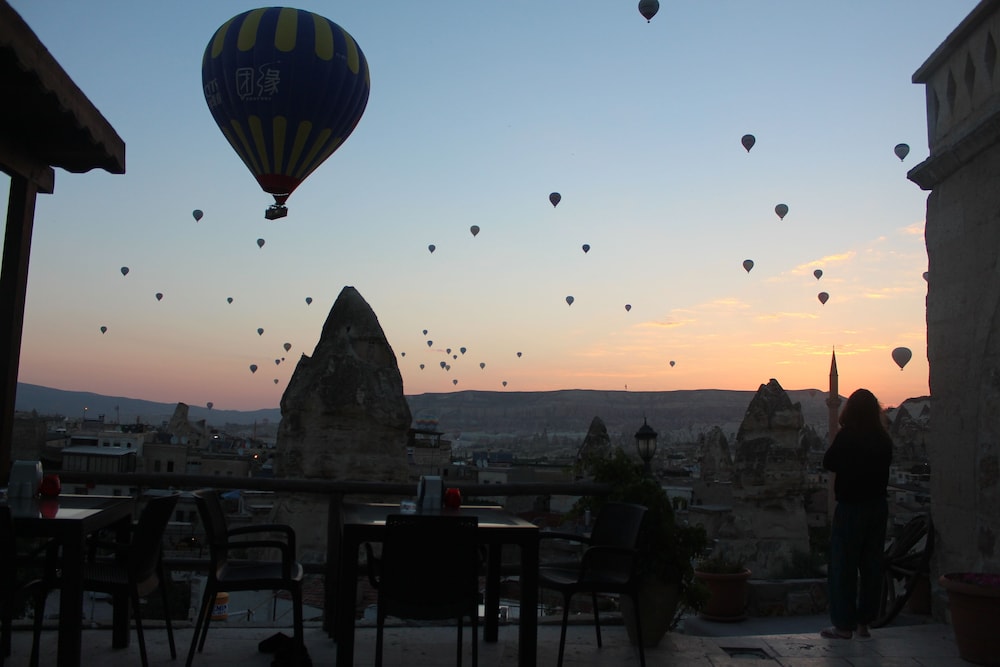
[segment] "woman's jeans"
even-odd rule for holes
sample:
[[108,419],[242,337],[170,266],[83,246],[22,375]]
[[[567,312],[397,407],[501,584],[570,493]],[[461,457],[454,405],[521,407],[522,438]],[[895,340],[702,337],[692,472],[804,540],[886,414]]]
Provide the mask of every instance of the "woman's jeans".
[[831,559],[828,574],[828,591],[831,621],[837,627],[844,630],[855,630],[858,624],[870,624],[877,616],[880,601],[883,560],[888,513],[888,504],[885,498],[855,503],[838,502],[834,514],[831,538]]

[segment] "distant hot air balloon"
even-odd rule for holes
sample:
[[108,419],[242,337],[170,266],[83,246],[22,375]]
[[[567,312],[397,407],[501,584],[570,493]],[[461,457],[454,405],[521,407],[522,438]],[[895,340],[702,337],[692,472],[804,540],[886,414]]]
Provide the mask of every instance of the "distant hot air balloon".
[[673,360],[672,359],[669,363],[670,366],[673,367],[675,366],[676,362]]
[[824,272],[820,269],[816,269],[813,273],[814,277],[818,280],[822,277],[823,273]]
[[632,307],[631,304],[626,304],[625,307],[626,312],[628,312],[630,311]]
[[227,297],[227,303],[231,304],[233,301],[233,297]]
[[193,217],[196,221],[196,222],[201,220],[203,216],[203,212],[199,209],[195,209],[192,213]]
[[428,347],[432,347],[433,343],[433,341],[431,340],[427,340],[426,342]]
[[503,387],[506,387],[508,383],[506,382],[508,381],[503,381],[502,384]]
[[279,382],[279,379],[275,378],[273,381],[276,386]]
[[466,347],[461,347],[459,351],[463,355],[466,353],[467,349]]
[[549,200],[553,207],[557,206],[561,200],[561,194],[557,192],[552,192],[549,196]]
[[283,347],[286,352],[290,350],[291,346],[291,343],[287,342],[283,344]]
[[120,271],[123,276],[127,276],[130,270],[128,266],[122,266],[120,270]]
[[486,364],[483,362],[482,361],[479,365],[481,369],[485,369]]
[[818,300],[823,304],[827,302],[829,298],[829,294],[826,292],[820,292],[817,296]]
[[405,352],[401,352],[401,357],[405,357],[406,355],[406,353]]
[[312,297],[306,297],[305,300],[306,304],[309,305],[313,302],[313,301]]
[[163,296],[163,293],[159,292],[155,294],[155,297],[157,300],[158,301],[162,300]]
[[421,363],[419,366],[420,370],[423,370],[425,368],[425,364]]
[[446,348],[446,354],[451,354],[452,351],[451,348]]
[[746,151],[749,152],[755,144],[756,139],[754,135],[750,134],[746,134],[741,137],[741,142]]
[[259,336],[263,334],[264,333],[264,329],[263,328],[259,328],[258,327],[257,332]]
[[107,326],[101,326],[100,329],[101,333],[104,334],[105,334],[108,329]]
[[589,252],[591,246],[588,244],[583,244],[582,247],[582,249],[585,254]]
[[258,368],[256,364],[251,364],[249,367],[251,373],[255,373],[257,369]]
[[910,349],[906,347],[898,347],[893,349],[891,353],[892,358],[899,367],[901,371],[912,357],[912,353]]
[[425,329],[421,331],[423,335],[427,335],[429,330]]
[[754,266],[754,262],[750,259],[747,259],[742,262],[743,267],[748,274],[751,271]]
[[441,361],[440,363],[440,367],[443,369],[445,369],[447,368],[447,364],[445,361]]
[[575,300],[573,296],[567,296],[565,299],[566,303],[571,306],[574,302],[574,300]]
[[458,384],[458,380],[457,379],[453,379],[453,385],[457,385]]
[[928,281],[929,272],[925,271],[926,272],[923,272],[922,276],[925,281]]
[[433,254],[436,249],[436,247],[434,244],[430,244],[429,246],[428,244],[428,249],[431,254]]
[[475,237],[476,237],[480,231],[480,227],[477,225],[473,225],[470,227],[470,231],[474,238]]
[[274,361],[276,366],[281,364],[281,360],[280,358],[276,358]]
[[901,162],[904,160],[910,151],[910,147],[904,143],[899,143],[894,148],[894,152]]
[[517,357],[520,358],[522,357],[522,352],[518,351],[516,354]]
[[638,9],[640,13],[647,21],[648,24],[658,11],[659,10],[659,0],[640,0],[638,4]]
[[207,408],[210,410],[213,408],[214,404],[214,403],[210,401],[206,403]]
[[287,213],[284,204],[293,191],[350,136],[365,110],[370,90],[369,69],[364,55],[355,40],[336,23],[308,11],[272,6],[244,12],[223,23],[208,43],[202,61],[202,84],[207,105],[221,131],[265,192],[273,195],[276,203],[266,210],[267,219],[281,218]]
[[778,215],[779,219],[783,219],[790,209],[787,205],[782,203],[775,206],[775,213]]
[[258,238],[256,242],[259,248],[262,248],[265,244],[265,240],[262,238]]

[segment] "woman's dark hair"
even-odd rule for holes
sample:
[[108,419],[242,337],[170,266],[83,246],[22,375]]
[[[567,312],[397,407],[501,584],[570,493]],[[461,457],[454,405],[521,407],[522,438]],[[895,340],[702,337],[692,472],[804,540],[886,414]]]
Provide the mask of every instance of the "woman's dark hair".
[[862,388],[857,390],[850,395],[840,415],[839,420],[841,427],[863,432],[885,432],[885,427],[882,418],[882,409],[877,399],[871,391]]

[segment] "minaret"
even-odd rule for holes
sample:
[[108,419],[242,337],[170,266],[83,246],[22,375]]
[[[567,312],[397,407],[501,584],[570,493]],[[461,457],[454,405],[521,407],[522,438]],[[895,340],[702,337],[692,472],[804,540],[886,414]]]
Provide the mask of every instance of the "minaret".
[[839,381],[835,353],[834,349],[832,356],[829,379],[829,393],[826,403],[828,407],[828,444],[832,443],[834,437],[839,429],[839,409],[841,404],[841,400],[839,394]]

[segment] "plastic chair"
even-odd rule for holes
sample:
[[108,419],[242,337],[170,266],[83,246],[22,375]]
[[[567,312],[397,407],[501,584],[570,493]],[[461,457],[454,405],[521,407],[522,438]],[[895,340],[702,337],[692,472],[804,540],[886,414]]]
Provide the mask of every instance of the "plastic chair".
[[645,660],[638,600],[639,582],[636,569],[640,530],[647,508],[641,505],[613,502],[608,502],[600,510],[590,536],[559,533],[540,533],[541,538],[558,538],[578,541],[586,545],[579,563],[542,564],[539,569],[539,586],[557,591],[563,596],[563,614],[557,666],[562,667],[571,598],[577,593],[590,593],[592,597],[595,627],[598,647],[602,645],[597,599],[597,593],[627,595],[632,601],[635,614],[641,667],[645,667]]
[[469,617],[472,631],[472,665],[478,667],[478,621],[480,553],[477,540],[478,519],[474,516],[388,515],[381,558],[375,559],[371,546],[367,544],[369,577],[378,592],[375,666],[382,667],[384,621],[387,616],[408,619],[456,619],[458,628],[457,665],[461,667],[463,647],[463,618]]
[[148,661],[140,612],[140,599],[160,589],[166,627],[172,659],[177,657],[170,615],[168,588],[169,582],[162,563],[162,538],[179,498],[179,493],[153,498],[147,501],[136,523],[131,530],[131,537],[128,543],[114,543],[96,542],[91,545],[93,549],[99,548],[110,549],[115,552],[114,560],[91,560],[83,565],[83,589],[117,595],[126,594],[134,617],[142,665],[148,667]]
[[17,557],[14,528],[9,507],[0,505],[0,667],[11,653],[11,637],[14,616],[22,611],[25,603],[29,598],[33,601],[34,617],[32,649],[28,664],[32,667],[37,667],[40,639],[46,598],[50,587],[48,582],[43,579],[35,579],[20,581],[16,579],[19,562]]
[[[210,551],[211,562],[186,664],[190,667],[196,651],[203,651],[216,595],[221,592],[271,590],[287,590],[293,599],[294,651],[302,661],[307,662],[303,634],[302,582],[304,569],[296,559],[295,533],[292,527],[284,524],[260,524],[228,528],[223,508],[217,491],[209,488],[193,492],[199,510]],[[232,550],[251,548],[277,549],[281,554],[280,561],[231,560],[228,553]],[[260,539],[241,539],[253,535],[265,535]]]

